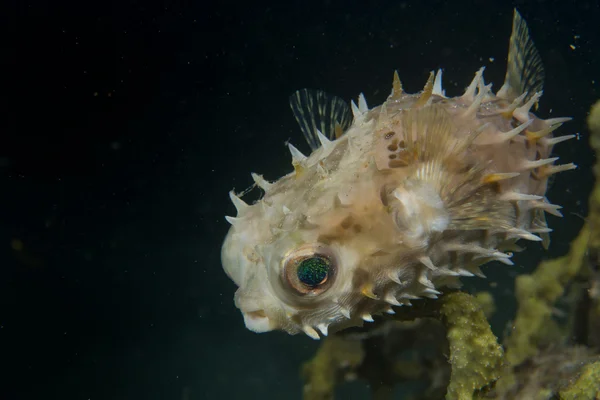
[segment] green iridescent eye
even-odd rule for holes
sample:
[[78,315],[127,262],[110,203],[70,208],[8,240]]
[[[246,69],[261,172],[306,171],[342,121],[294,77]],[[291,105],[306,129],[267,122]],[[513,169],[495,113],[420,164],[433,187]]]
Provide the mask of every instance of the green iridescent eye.
[[313,256],[305,259],[298,264],[296,272],[299,281],[310,287],[316,287],[326,282],[331,264],[330,260],[328,258],[321,256]]
[[282,275],[286,287],[293,289],[295,293],[304,296],[314,296],[322,294],[332,286],[336,278],[338,266],[334,252],[326,245],[312,243],[304,245],[290,251],[284,259]]

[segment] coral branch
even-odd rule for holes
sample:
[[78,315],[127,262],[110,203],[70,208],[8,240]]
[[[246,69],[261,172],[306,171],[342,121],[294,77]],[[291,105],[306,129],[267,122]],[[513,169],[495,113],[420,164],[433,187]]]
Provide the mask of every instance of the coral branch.
[[597,363],[589,364],[584,367],[580,376],[573,384],[566,389],[560,391],[560,399],[563,400],[592,399],[596,399],[600,398],[600,362],[595,362]]
[[479,390],[499,379],[503,353],[502,349],[492,331],[478,302],[471,296],[465,293],[457,292],[444,297],[440,311],[446,329],[450,347],[450,356],[449,360],[452,367],[451,379],[446,397],[448,399],[471,399],[475,391]]
[[332,336],[325,340],[314,358],[302,366],[302,376],[306,383],[303,390],[303,398],[307,400],[324,400],[333,399],[334,395],[334,390],[336,383],[349,379],[344,373],[346,369],[350,375],[361,364],[364,357],[364,352],[360,341],[350,340],[337,336]]

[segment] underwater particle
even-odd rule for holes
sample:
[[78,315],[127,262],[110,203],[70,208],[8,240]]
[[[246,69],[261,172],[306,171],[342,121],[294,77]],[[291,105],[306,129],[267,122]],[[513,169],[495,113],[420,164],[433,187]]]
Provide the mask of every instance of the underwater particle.
[[22,240],[15,238],[10,241],[10,246],[13,251],[13,254],[16,260],[23,266],[30,268],[39,268],[44,266],[44,261],[39,257],[28,249],[27,248]]
[[24,250],[24,243],[19,239],[12,239],[10,243],[10,247],[15,251],[17,251],[19,252]]
[[119,141],[112,141],[110,144],[110,148],[115,151],[121,150],[122,148],[122,143]]

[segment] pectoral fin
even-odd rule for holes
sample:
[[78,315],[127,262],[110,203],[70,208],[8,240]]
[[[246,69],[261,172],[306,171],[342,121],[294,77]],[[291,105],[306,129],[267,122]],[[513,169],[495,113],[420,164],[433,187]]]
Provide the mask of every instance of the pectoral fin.
[[317,131],[319,131],[326,137],[331,140],[335,140],[345,132],[350,126],[353,120],[352,113],[349,105],[343,100],[337,96],[331,95],[319,90],[307,89],[301,89],[290,96],[289,100],[291,108],[305,138],[313,151],[320,147],[321,143],[318,137]]

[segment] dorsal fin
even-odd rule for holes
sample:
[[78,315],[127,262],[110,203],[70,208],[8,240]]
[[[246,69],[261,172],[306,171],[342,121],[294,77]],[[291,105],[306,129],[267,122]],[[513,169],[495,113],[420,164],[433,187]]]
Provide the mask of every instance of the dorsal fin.
[[537,93],[542,91],[545,74],[541,58],[530,37],[528,27],[518,11],[514,10],[512,33],[509,42],[509,49],[507,65],[507,70],[504,83],[497,95],[506,99],[512,101],[521,95],[527,92],[524,103]]
[[[319,90],[307,89],[301,89],[292,94],[289,99],[291,108],[305,138],[313,151],[320,147],[320,141],[317,134],[317,130],[331,140],[334,140],[340,136],[340,131],[345,132],[353,122],[352,111],[346,102],[337,96],[331,95]],[[336,135],[336,124],[338,126]]]

